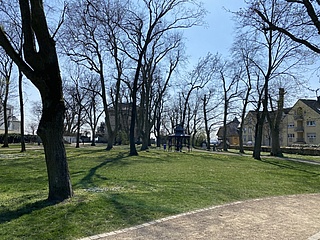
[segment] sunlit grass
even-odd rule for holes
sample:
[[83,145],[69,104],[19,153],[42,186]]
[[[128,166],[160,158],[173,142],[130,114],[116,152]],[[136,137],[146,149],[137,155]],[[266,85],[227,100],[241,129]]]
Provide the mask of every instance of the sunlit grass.
[[[305,155],[297,154],[293,154],[283,153],[283,157],[284,161],[286,159],[306,160],[314,161],[316,162],[320,162],[320,157],[318,156]],[[239,153],[239,150],[233,149],[229,149],[228,152],[233,153]],[[270,156],[270,153],[268,152],[261,152],[261,156]],[[253,152],[251,151],[245,151],[245,155],[252,156]]]
[[240,200],[270,196],[320,192],[320,166],[284,161],[271,158],[265,158],[261,161],[253,160],[250,156],[215,154],[207,152],[195,152],[188,153],[166,152],[154,149],[147,152],[140,152],[138,156],[132,157],[128,156],[128,147],[118,147],[107,153],[104,146],[99,147],[82,147],[78,149],[67,147],[68,158],[71,177],[75,195],[72,199],[59,204],[53,205],[45,200],[47,196],[47,178],[43,150],[37,147],[24,153],[20,153],[18,148],[0,149],[0,165],[1,171],[0,194],[0,239],[75,239],[130,226],[190,210]]

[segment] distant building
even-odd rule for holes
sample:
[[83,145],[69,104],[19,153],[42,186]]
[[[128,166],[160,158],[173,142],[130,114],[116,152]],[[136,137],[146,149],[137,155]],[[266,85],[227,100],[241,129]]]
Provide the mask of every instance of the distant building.
[[313,145],[311,144],[320,145],[320,97],[318,97],[317,100],[300,99],[297,101],[283,120],[282,137],[282,145],[287,146],[294,144],[306,144]]
[[[131,121],[131,116],[132,104],[130,103],[121,103],[120,105],[119,103],[118,118],[118,127],[117,131],[116,142],[120,144],[124,142],[128,142],[129,138],[130,125]],[[98,141],[106,142],[108,138],[108,133],[107,128],[105,122],[102,122],[100,126],[97,131],[97,136],[99,140]],[[114,130],[115,128],[116,112],[114,108],[113,107],[108,110],[111,128]],[[138,124],[137,122],[135,129],[135,135],[137,139],[137,142],[139,142],[139,135]],[[139,107],[137,107],[137,111],[139,111]]]
[[[318,97],[317,100],[303,99],[299,99],[292,108],[288,108],[284,109],[282,119],[280,125],[280,142],[281,146],[290,146],[295,144],[299,144],[320,145],[320,97]],[[249,111],[244,120],[243,133],[243,140],[244,144],[250,145],[254,143],[254,139],[256,123],[256,111]],[[271,146],[270,126],[266,118],[263,129],[262,145],[267,146]]]
[[[13,115],[14,109],[14,107],[10,105],[8,105],[6,111],[7,111],[8,121],[8,127],[9,133],[20,133],[20,124],[21,122]],[[3,106],[0,106],[0,110],[3,110],[1,111],[0,112],[0,134],[3,134],[5,131],[4,117]]]
[[[238,119],[235,117],[232,122],[227,123],[226,128],[227,126],[227,141],[228,141],[230,145],[239,145],[239,137],[238,128],[240,123]],[[219,140],[223,140],[223,138],[224,126],[220,127],[217,133],[218,139]]]

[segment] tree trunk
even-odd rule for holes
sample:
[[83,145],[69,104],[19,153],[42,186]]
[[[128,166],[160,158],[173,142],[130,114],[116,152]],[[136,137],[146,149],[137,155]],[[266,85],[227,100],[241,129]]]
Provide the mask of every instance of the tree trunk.
[[144,151],[149,149],[150,137],[150,130],[149,132],[145,132],[142,138],[142,143],[141,150]]
[[63,100],[59,101],[53,101],[49,98],[43,98],[43,113],[39,125],[37,133],[40,137],[42,141],[44,147],[47,169],[49,184],[49,191],[48,200],[59,201],[69,198],[73,195],[72,190],[67,161],[65,147],[63,143],[63,126],[64,114],[65,108]]
[[207,143],[207,150],[210,151],[210,130],[208,124],[207,111],[206,106],[207,108],[207,99],[206,95],[204,95],[203,104],[203,108],[204,120],[205,128]]
[[262,142],[263,126],[263,121],[261,125],[260,121],[259,120],[256,125],[255,134],[255,138],[253,154],[253,158],[259,160],[261,160],[261,148]]
[[49,191],[48,200],[61,201],[70,197],[73,195],[72,190],[67,161],[65,148],[63,142],[64,118],[65,107],[63,98],[62,87],[62,82],[56,50],[56,43],[51,35],[50,35],[43,7],[43,2],[40,0],[33,0],[31,1],[19,1],[21,16],[21,24],[24,42],[23,46],[24,60],[15,51],[11,43],[2,29],[0,29],[0,44],[5,50],[10,57],[37,88],[40,92],[43,106],[42,114],[37,133],[41,138],[43,143],[49,183]]
[[[131,95],[134,95],[132,103],[131,115],[130,130],[130,134],[129,138],[130,144],[130,151],[129,155],[132,156],[137,156],[138,154],[138,153],[135,146],[135,124],[137,112],[136,103],[136,90],[132,90],[135,92]],[[137,89],[137,85],[133,88]]]
[[263,127],[267,109],[264,109],[260,117],[260,113],[258,109],[257,111],[257,120],[255,134],[255,139],[253,155],[254,159],[261,160],[261,150],[263,134]]
[[271,135],[272,142],[271,147],[271,155],[274,156],[283,157],[283,156],[280,145],[280,125],[283,111],[284,101],[284,97],[285,91],[284,93],[284,88],[280,88],[279,91],[278,110],[277,108],[276,114],[274,117],[274,119],[268,119],[270,123]]
[[[243,124],[241,121],[241,124],[239,128],[239,152],[243,154],[246,152],[244,152],[243,141]],[[242,120],[243,122],[243,117]]]
[[24,136],[24,111],[23,94],[23,84],[22,79],[23,81],[23,75],[21,71],[19,69],[19,93],[20,111],[21,121],[20,125],[21,141],[21,152],[25,152],[26,150],[26,148]]
[[6,81],[5,92],[5,96],[3,105],[4,111],[4,126],[5,130],[4,135],[4,142],[2,147],[4,148],[8,148],[9,147],[8,138],[8,121],[10,116],[8,116],[7,107],[8,98],[9,92],[9,79],[7,76]]
[[225,98],[224,111],[223,128],[223,149],[224,151],[228,151],[227,136],[227,121],[228,111],[228,107],[229,103],[226,97]]
[[79,106],[80,109],[78,113],[77,126],[76,144],[76,148],[80,148],[80,133],[81,117],[81,107]]
[[283,157],[283,156],[280,146],[280,141],[279,137],[280,131],[279,127],[277,127],[273,129],[271,133],[272,142],[271,147],[271,153],[270,153],[272,156]]
[[91,146],[96,146],[96,144],[95,140],[96,136],[95,131],[96,127],[92,128],[92,133]]

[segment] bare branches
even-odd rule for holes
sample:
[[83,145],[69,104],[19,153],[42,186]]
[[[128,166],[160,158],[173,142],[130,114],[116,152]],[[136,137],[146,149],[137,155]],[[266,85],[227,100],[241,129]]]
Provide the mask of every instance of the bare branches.
[[[266,23],[267,23],[269,27],[268,28],[275,31],[278,31],[284,34],[289,37],[289,38],[295,42],[302,44],[308,48],[316,53],[320,53],[320,48],[316,44],[312,43],[310,37],[299,37],[297,33],[298,32],[294,33],[287,28],[276,24],[268,19],[258,8],[254,8],[254,12]],[[303,6],[313,25],[317,30],[318,34],[320,34],[320,22],[318,16],[314,7],[310,1],[308,0],[287,0],[288,3],[297,3],[302,5],[300,6]],[[301,22],[300,27],[304,26],[309,27],[310,25]],[[302,27],[299,32],[304,31]],[[318,6],[320,2],[320,1],[317,1]],[[295,24],[295,26],[300,26],[297,24]],[[293,4],[291,7],[293,8]]]

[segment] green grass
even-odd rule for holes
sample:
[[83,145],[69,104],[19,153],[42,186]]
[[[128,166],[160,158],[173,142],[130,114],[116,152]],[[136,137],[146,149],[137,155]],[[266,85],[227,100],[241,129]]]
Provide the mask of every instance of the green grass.
[[96,234],[115,230],[191,210],[234,201],[271,196],[296,194],[315,193],[320,193],[320,166],[311,165],[279,160],[272,158],[265,158],[261,161],[254,160],[249,156],[215,154],[207,152],[177,153],[153,149],[148,152],[141,152],[135,157],[129,157],[127,148],[117,148],[107,153],[103,147],[85,147],[78,149],[68,147],[67,150],[70,172],[75,195],[72,199],[59,204],[54,205],[46,201],[47,193],[47,178],[43,152],[42,148],[29,150],[25,153],[19,153],[19,148],[14,147],[9,149],[0,149],[0,167],[1,171],[0,194],[0,239],[75,239]]
[[[290,159],[303,160],[307,160],[311,161],[320,162],[320,157],[318,156],[304,155],[296,154],[292,154],[284,153],[283,155],[283,159]],[[227,150],[231,153],[239,153],[239,150],[233,149],[232,149]],[[270,153],[268,152],[261,152],[261,156],[270,156]],[[245,151],[245,155],[252,156],[253,151]]]

